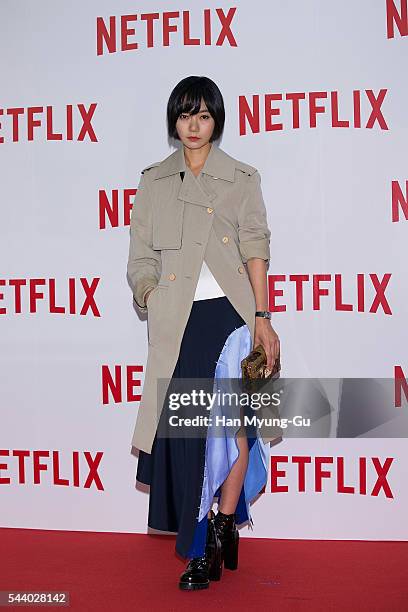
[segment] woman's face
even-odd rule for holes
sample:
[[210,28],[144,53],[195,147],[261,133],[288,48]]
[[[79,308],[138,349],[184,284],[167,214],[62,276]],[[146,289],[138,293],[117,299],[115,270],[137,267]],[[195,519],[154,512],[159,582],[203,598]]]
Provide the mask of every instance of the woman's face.
[[181,142],[187,147],[193,149],[198,149],[209,142],[215,126],[214,120],[208,111],[204,99],[202,99],[201,102],[200,110],[195,116],[188,113],[184,113],[180,115],[176,123],[176,129]]

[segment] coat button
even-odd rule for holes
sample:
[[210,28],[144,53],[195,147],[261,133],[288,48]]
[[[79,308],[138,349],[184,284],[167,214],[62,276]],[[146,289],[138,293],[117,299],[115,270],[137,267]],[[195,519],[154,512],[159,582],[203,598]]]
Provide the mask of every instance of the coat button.
[[244,268],[241,266],[238,267],[238,272],[242,274],[243,272],[244,274]]
[[168,278],[170,279],[168,280],[175,280],[176,276],[174,273],[170,273]]
[[225,243],[228,243],[229,239],[228,236],[223,236],[222,240],[224,244]]
[[212,213],[213,212],[213,208],[209,207],[208,206],[207,211],[208,213]]

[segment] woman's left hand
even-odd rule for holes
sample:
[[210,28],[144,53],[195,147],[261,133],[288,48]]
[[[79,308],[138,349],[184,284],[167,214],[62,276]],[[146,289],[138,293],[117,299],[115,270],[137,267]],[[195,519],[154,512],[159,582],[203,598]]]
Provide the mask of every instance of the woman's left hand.
[[267,358],[267,367],[269,371],[272,371],[273,366],[280,350],[280,341],[278,336],[273,328],[269,319],[259,317],[255,317],[254,343],[253,348],[261,344],[265,351]]

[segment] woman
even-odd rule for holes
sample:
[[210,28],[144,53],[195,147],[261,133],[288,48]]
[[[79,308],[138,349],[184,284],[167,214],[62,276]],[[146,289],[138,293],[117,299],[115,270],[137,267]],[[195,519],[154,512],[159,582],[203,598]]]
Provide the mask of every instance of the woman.
[[[190,436],[185,428],[178,436],[170,434],[169,417],[175,414],[169,407],[169,395],[188,379],[203,379],[203,388],[210,391],[215,380],[240,377],[240,360],[261,343],[267,355],[267,367],[271,370],[279,351],[279,338],[271,326],[267,292],[270,232],[256,168],[232,158],[213,143],[222,136],[225,118],[223,98],[216,84],[207,77],[190,76],[182,80],[171,93],[167,107],[168,136],[181,141],[182,147],[162,161],[151,164],[143,170],[131,218],[128,272],[136,304],[148,315],[148,355],[143,392],[132,443],[139,451],[136,480],[150,486],[148,525],[153,528],[177,533],[176,552],[190,560],[179,581],[180,588],[188,590],[207,588],[210,580],[220,579],[222,567],[236,569],[238,562],[238,525],[249,520],[249,504],[266,482],[266,446],[274,437],[249,435],[245,427],[235,428],[232,436],[209,438],[208,427]],[[158,397],[158,389],[164,378],[164,401]],[[218,512],[215,517],[211,505],[218,496]]]

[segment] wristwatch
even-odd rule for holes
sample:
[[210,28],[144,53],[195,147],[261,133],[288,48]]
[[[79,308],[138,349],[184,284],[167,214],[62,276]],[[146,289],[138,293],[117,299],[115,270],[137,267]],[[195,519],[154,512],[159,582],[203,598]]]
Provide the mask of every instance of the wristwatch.
[[256,311],[255,314],[256,317],[260,317],[264,318],[271,319],[271,312],[269,311]]

